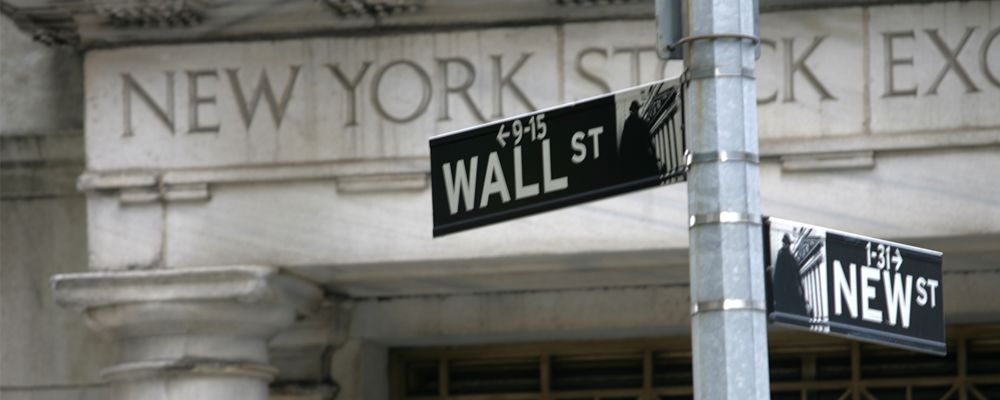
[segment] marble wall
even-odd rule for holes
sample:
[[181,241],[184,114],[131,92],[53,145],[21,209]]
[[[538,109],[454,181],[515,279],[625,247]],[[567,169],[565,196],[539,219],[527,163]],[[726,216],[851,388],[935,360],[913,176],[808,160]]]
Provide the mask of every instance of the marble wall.
[[78,314],[60,307],[54,302],[48,279],[55,274],[88,270],[87,215],[85,197],[75,189],[75,180],[84,170],[82,119],[82,56],[72,49],[47,47],[34,42],[3,15],[0,19],[0,322],[0,398],[13,400],[30,399],[104,399],[108,393],[97,372],[110,360],[110,346],[83,324]]
[[[592,96],[680,73],[680,62],[663,63],[654,54],[653,20],[632,20],[422,33],[251,42],[152,46],[90,51],[86,61],[88,167],[94,171],[146,168],[208,167],[427,156],[427,137],[496,119]],[[979,1],[765,13],[761,18],[762,54],[758,67],[761,140],[993,129],[1000,125],[1000,115],[987,109],[1000,101],[1000,3]]]

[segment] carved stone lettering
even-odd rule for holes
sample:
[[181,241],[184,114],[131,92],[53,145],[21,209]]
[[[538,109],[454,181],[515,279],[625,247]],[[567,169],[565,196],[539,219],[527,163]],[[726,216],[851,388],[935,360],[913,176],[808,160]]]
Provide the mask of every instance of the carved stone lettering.
[[984,39],[980,48],[979,57],[980,68],[989,82],[998,88],[1000,88],[1000,80],[994,72],[990,68],[988,57],[991,46],[994,41],[1000,34],[1000,26],[988,33]]
[[926,94],[931,95],[936,94],[938,88],[948,71],[954,71],[957,76],[965,86],[967,93],[978,92],[979,90],[972,81],[963,67],[957,59],[959,54],[968,41],[975,29],[974,27],[969,27],[953,50],[942,40],[937,29],[926,29],[925,31],[946,62],[945,65],[934,80]]
[[[437,58],[441,84],[438,119],[440,121],[451,121],[449,103],[449,94],[458,94],[472,114],[481,122],[485,122],[486,120],[479,108],[475,103],[469,93],[469,91],[475,81],[476,71],[473,65],[466,59],[457,57],[453,58]],[[455,65],[461,67],[464,71],[464,80],[456,86],[450,86],[449,65]]]
[[[429,105],[431,98],[431,83],[428,74],[417,64],[409,60],[401,59],[389,63],[378,69],[372,81],[371,93],[371,100],[372,104],[381,117],[397,123],[406,123],[412,121],[425,112]],[[409,114],[401,116],[393,115],[386,111],[380,96],[380,90],[381,84],[386,72],[396,66],[405,66],[414,71],[421,84],[421,99],[416,108]]]
[[344,126],[347,127],[358,126],[357,117],[357,88],[363,78],[371,65],[371,62],[365,61],[359,70],[355,75],[353,79],[349,79],[341,70],[338,64],[325,64],[334,76],[347,92],[348,96],[347,108],[348,110],[347,114],[348,118]]
[[[764,97],[758,97],[757,102],[758,105],[763,105],[775,102],[778,96],[778,90],[776,87],[771,93],[771,94]],[[772,51],[772,53],[776,51],[776,45],[775,41],[768,39],[762,38],[760,42],[760,46],[765,47],[769,47]],[[764,57],[763,53],[761,57]]]
[[801,72],[803,77],[807,80],[820,95],[821,100],[836,100],[821,83],[812,71],[806,64],[807,60],[825,39],[827,36],[818,36],[813,38],[812,42],[808,48],[796,58],[794,56],[794,38],[784,38],[783,42],[785,58],[784,73],[785,80],[783,102],[795,102],[794,77],[796,72]]
[[504,115],[503,108],[503,89],[508,88],[523,105],[528,110],[535,110],[536,108],[523,91],[513,80],[514,76],[531,56],[533,53],[522,53],[520,58],[506,74],[503,73],[502,60],[502,55],[490,55],[493,61],[494,71],[494,111],[493,118],[499,118]]
[[586,80],[592,83],[601,89],[602,92],[610,92],[611,90],[610,86],[600,75],[585,68],[583,62],[584,58],[591,54],[601,55],[606,60],[608,55],[606,50],[602,48],[594,48],[593,47],[584,49],[577,54],[575,65],[577,73]]
[[[435,91],[438,95],[436,121],[453,121],[455,98],[476,122],[485,122],[488,118],[474,95],[477,75],[477,66],[465,57],[435,57],[436,73],[433,80],[420,64],[408,59],[397,59],[379,66],[370,81],[370,102],[379,118],[396,123],[407,123],[422,117],[430,106]],[[800,52],[795,51],[795,37],[782,38],[780,50],[775,40],[763,38],[760,45],[767,49],[764,58],[781,55],[781,84],[768,87],[757,100],[759,105],[773,104],[781,95],[783,103],[796,103],[795,80],[800,75],[818,93],[820,101],[836,101],[835,97],[807,63],[827,37],[813,36],[810,45]],[[239,68],[224,69],[231,91],[235,105],[245,129],[249,129],[262,98],[270,114],[275,128],[279,127],[292,100],[302,65],[291,65],[281,88],[281,97],[275,95],[277,89],[271,82],[272,73],[262,67],[255,86],[249,88],[241,78]],[[655,53],[655,46],[582,47],[573,55],[575,70],[581,79],[605,92],[613,90],[603,69],[595,68],[593,62],[610,62],[609,57],[621,55],[627,58],[625,66],[631,84],[641,84],[643,65],[649,69],[656,62],[662,77],[666,64],[663,60],[643,59],[642,55]],[[212,69],[184,70],[187,81],[187,133],[219,133],[223,127],[219,117],[228,111],[219,109],[218,93],[213,88],[222,72]],[[158,99],[147,90],[153,82],[139,83],[131,73],[121,73],[124,136],[134,136],[134,98],[138,98],[146,110],[171,132],[175,133],[174,71],[165,71],[162,95]],[[946,76],[953,75],[964,85],[966,94],[981,91],[958,57],[975,36],[978,27],[967,27],[963,35],[954,42],[947,41],[936,28],[923,29],[929,44],[945,62],[924,93],[935,96]],[[916,68],[914,55],[898,55],[900,42],[906,40],[916,46],[917,33],[913,30],[881,32],[884,73],[882,97],[917,96],[917,83],[900,83],[897,71],[903,67]],[[537,108],[516,78],[534,53],[521,53],[514,63],[505,67],[503,58],[508,54],[488,54],[492,65],[492,118],[504,117],[504,94],[509,93],[527,110]],[[338,63],[323,63],[347,96],[343,103],[329,106],[345,108],[343,127],[354,127],[360,124],[358,90],[375,63],[365,59],[356,70],[348,72]],[[387,74],[408,72],[421,87],[413,111],[403,112],[386,109],[382,84]],[[1000,80],[991,68],[989,54],[1000,33],[1000,27],[986,33],[979,45],[978,61],[983,76],[992,86],[1000,87]]]
[[287,80],[280,100],[275,99],[274,92],[267,74],[266,70],[262,70],[250,101],[248,102],[239,78],[239,69],[226,69],[232,91],[245,127],[248,131],[262,96],[266,101],[275,129],[279,127],[292,96],[293,91],[301,66],[293,64],[290,68],[290,75]]
[[898,89],[895,85],[895,66],[901,65],[914,66],[914,60],[912,56],[907,58],[899,58],[895,57],[894,42],[897,39],[907,38],[912,40],[916,37],[911,29],[910,31],[882,32],[883,38],[885,77],[885,88],[882,97],[909,96],[916,96],[917,88],[915,85],[905,89]]
[[162,107],[155,102],[146,90],[135,81],[131,74],[127,73],[121,74],[123,89],[123,111],[124,131],[123,136],[134,136],[132,117],[132,93],[137,93],[142,100],[158,119],[168,128],[170,133],[174,135],[174,76],[173,72],[168,71],[164,73],[166,78],[165,84],[166,104]]
[[216,97],[213,93],[213,95],[200,96],[199,83],[199,78],[212,78],[217,81],[219,73],[215,70],[197,70],[195,71],[187,71],[188,87],[188,133],[218,133],[220,129],[220,124],[208,125],[202,125],[199,111],[202,105],[216,105]]
[[[632,85],[638,85],[641,83],[640,56],[643,53],[655,53],[656,50],[654,46],[635,46],[633,47],[623,47],[613,49],[613,55],[622,54],[626,54],[630,56],[630,73]],[[660,70],[662,75],[664,61],[660,61]]]
[[[401,32],[392,35],[291,38],[271,41],[140,46],[87,51],[88,168],[111,171],[132,168],[192,168],[425,156],[427,137],[469,127],[489,120],[606,93],[681,72],[682,62],[664,62],[655,56],[655,25],[645,20],[600,20],[509,27]],[[761,15],[761,55],[755,66],[760,137],[764,140],[941,131],[1000,126],[1000,113],[991,112],[1000,101],[1000,30],[989,2],[947,2],[924,5],[850,7],[772,12]]]

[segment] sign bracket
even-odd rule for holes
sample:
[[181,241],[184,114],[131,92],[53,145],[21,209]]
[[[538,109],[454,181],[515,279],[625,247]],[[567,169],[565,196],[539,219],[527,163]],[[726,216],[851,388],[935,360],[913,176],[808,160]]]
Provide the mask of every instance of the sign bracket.
[[716,213],[694,214],[689,217],[689,229],[700,225],[717,224],[742,224],[761,225],[761,216],[757,214],[727,211]]
[[717,300],[700,302],[691,305],[691,316],[701,313],[716,311],[745,310],[766,312],[767,308],[765,303],[760,301],[756,301],[749,299],[741,299],[728,298]]
[[721,150],[719,151],[693,153],[686,154],[686,162],[688,166],[699,163],[719,162],[722,163],[733,161],[741,161],[759,165],[759,157],[756,153],[741,151],[731,151]]

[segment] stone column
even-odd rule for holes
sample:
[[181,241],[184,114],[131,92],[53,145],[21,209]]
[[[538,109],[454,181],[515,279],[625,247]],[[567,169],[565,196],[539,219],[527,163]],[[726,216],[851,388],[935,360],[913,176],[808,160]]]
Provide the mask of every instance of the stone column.
[[300,315],[312,312],[322,299],[322,291],[313,284],[270,267],[248,266],[232,266],[115,272],[111,271],[58,275],[52,279],[57,301],[62,305],[82,311],[89,326],[112,340],[114,365],[102,370],[103,377],[111,382],[113,399],[172,400],[213,399],[264,400],[268,398],[268,384],[277,374],[278,370],[269,364],[268,340],[288,326]]

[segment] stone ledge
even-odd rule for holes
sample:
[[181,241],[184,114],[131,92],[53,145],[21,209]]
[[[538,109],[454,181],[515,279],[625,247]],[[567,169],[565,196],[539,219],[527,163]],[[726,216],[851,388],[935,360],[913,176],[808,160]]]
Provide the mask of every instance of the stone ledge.
[[168,360],[146,361],[119,364],[101,371],[102,376],[109,381],[135,379],[163,374],[214,375],[247,376],[271,381],[278,373],[278,369],[270,365],[266,364],[247,362],[235,362],[224,360],[182,358],[175,360]]
[[81,311],[89,309],[128,303],[213,300],[229,300],[244,303],[290,303],[300,314],[310,314],[315,310],[324,295],[319,288],[303,279],[284,274],[278,268],[258,266],[233,266],[229,267],[213,267],[112,272],[101,271],[56,275],[51,280],[58,304]]
[[871,169],[875,167],[874,152],[870,151],[857,152],[833,153],[807,155],[794,155],[782,156],[780,160],[782,171],[794,172],[832,171],[834,170],[857,169]]
[[[128,170],[124,171],[86,171],[77,180],[77,189],[84,192],[131,189],[138,189],[122,193],[123,202],[130,203],[160,201],[176,201],[209,200],[211,184],[230,184],[330,180],[335,182],[340,191],[352,193],[387,191],[409,191],[426,189],[430,166],[427,156],[388,159],[376,159],[209,168],[177,169],[157,171]],[[830,137],[765,139],[760,142],[760,157],[767,159],[825,159],[832,155],[853,153],[874,155],[879,152],[890,152],[935,149],[992,146],[1000,145],[1000,127],[944,132],[911,132],[891,134],[864,134]],[[135,196],[141,192],[146,196]]]
[[249,166],[166,170],[158,171],[129,170],[125,171],[86,171],[77,180],[77,189],[82,192],[109,191],[118,190],[122,203],[144,203],[158,201],[187,201],[208,200],[211,196],[209,184],[231,184],[300,181],[315,180],[330,180],[335,181],[339,190],[349,193],[423,190],[428,186],[429,160],[426,156],[405,158],[338,161],[294,164],[255,165]]
[[885,133],[860,134],[811,138],[777,138],[760,140],[760,157],[765,158],[776,158],[785,156],[811,154],[816,155],[827,153],[904,151],[933,149],[976,147],[1000,145],[1000,127],[986,127],[988,128],[947,131]]

